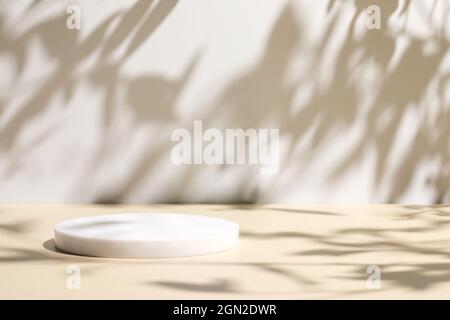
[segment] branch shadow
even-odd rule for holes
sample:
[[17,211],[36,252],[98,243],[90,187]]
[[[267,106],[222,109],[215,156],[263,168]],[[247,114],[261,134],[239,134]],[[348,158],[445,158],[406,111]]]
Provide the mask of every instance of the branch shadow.
[[[214,100],[206,115],[192,114],[210,125],[221,124],[226,127],[259,128],[271,126],[280,128],[281,137],[291,141],[281,167],[297,164],[288,180],[282,182],[278,176],[265,189],[260,186],[254,171],[237,176],[235,189],[218,201],[255,203],[263,202],[277,184],[288,189],[336,136],[348,134],[355,126],[363,126],[363,131],[326,178],[329,183],[335,182],[360,165],[371,151],[375,154],[373,191],[387,188],[384,197],[389,202],[401,201],[412,185],[417,171],[432,159],[436,164],[436,171],[427,175],[425,188],[431,190],[434,203],[444,202],[450,196],[450,130],[449,126],[450,108],[445,98],[450,80],[450,75],[441,69],[448,50],[448,38],[444,30],[437,30],[426,40],[410,34],[406,27],[398,31],[391,30],[388,21],[402,21],[420,1],[349,1],[355,10],[349,19],[346,33],[335,52],[330,52],[329,47],[336,39],[348,6],[342,0],[328,1],[323,35],[309,53],[313,58],[306,71],[290,81],[293,61],[305,53],[304,40],[306,31],[292,4],[286,5],[270,30],[263,54],[249,69],[236,77]],[[21,133],[47,110],[53,97],[62,93],[67,104],[71,100],[80,83],[86,82],[105,96],[99,108],[102,114],[99,143],[89,163],[74,186],[74,190],[86,189],[99,169],[108,165],[109,159],[121,153],[136,131],[149,125],[164,128],[183,125],[184,121],[175,114],[177,102],[195,73],[200,56],[194,57],[180,77],[170,78],[152,73],[129,77],[122,72],[123,65],[144,45],[168,18],[179,1],[155,1],[137,0],[128,9],[112,13],[84,39],[76,31],[63,28],[66,16],[60,15],[40,22],[28,31],[16,35],[7,28],[4,14],[0,14],[0,54],[11,57],[15,68],[15,76],[19,78],[28,62],[28,46],[36,40],[43,46],[48,59],[56,64],[56,68],[0,129],[0,151],[10,158],[11,167],[4,170],[10,177],[21,170],[21,159],[26,159],[32,148],[18,148]],[[172,147],[170,140],[148,137],[155,148],[143,151],[116,188],[102,188],[89,195],[93,202],[115,203],[126,201],[133,192],[140,189],[152,171]],[[190,201],[183,194],[204,170],[197,166],[184,171],[169,196],[161,196],[160,202]],[[398,147],[396,142],[407,115],[412,113],[421,117],[417,127],[409,129],[411,140],[394,168],[389,164]],[[370,3],[380,6],[382,28],[354,36],[361,30],[358,21]],[[116,122],[124,113],[132,116],[131,129],[123,135]],[[409,44],[399,58],[394,54],[400,38],[408,38]],[[76,72],[84,62],[96,56],[96,63],[84,73]],[[310,87],[310,99],[302,103],[297,102],[296,94]],[[312,136],[306,149],[299,153],[295,146],[308,136]],[[57,127],[44,132],[44,136],[33,144],[34,149],[56,131]],[[364,80],[364,75],[374,68],[378,75],[373,82]],[[0,97],[3,108],[8,108],[14,96]],[[34,14],[39,2],[31,4],[23,17]],[[422,109],[431,102],[436,110],[428,113]],[[436,10],[430,8],[428,24],[432,23]],[[329,85],[323,85],[321,77],[326,71]],[[330,70],[323,69],[329,59],[333,62]],[[120,101],[119,92],[125,92],[125,102]],[[211,202],[207,195],[197,202]],[[224,166],[220,172],[225,175],[230,168]],[[430,95],[437,98],[430,102]]]
[[210,282],[205,284],[191,283],[187,283],[171,281],[144,282],[143,285],[155,285],[171,289],[193,292],[221,293],[235,293],[240,292],[234,288],[237,286],[229,279],[215,279]]

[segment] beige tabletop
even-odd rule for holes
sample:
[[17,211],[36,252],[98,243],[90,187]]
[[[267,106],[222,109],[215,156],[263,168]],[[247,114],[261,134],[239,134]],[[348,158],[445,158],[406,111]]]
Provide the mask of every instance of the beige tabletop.
[[[450,206],[408,206],[386,205],[347,206],[244,205],[158,205],[136,206],[72,205],[0,205],[0,299],[245,299],[391,299],[404,298],[421,299],[450,298]],[[55,251],[52,238],[54,224],[65,219],[114,212],[182,212],[227,218],[240,223],[240,247],[227,252],[204,256],[186,258],[134,260],[94,258],[69,255]],[[74,282],[78,269],[81,276]]]

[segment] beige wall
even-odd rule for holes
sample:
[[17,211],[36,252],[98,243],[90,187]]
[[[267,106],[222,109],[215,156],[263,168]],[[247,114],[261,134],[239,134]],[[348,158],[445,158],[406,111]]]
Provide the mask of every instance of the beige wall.
[[[3,0],[0,5],[0,202],[85,202],[120,201],[143,202],[215,201],[248,202],[395,202],[426,203],[450,201],[450,81],[449,26],[450,0],[376,1],[303,0],[293,1],[269,0],[191,0],[137,1],[127,0],[43,1]],[[221,128],[280,128],[280,170],[276,176],[261,176],[256,166],[175,166],[170,159],[172,129],[182,127],[191,128],[194,120],[203,120],[205,126]],[[66,29],[67,4],[79,4],[82,11],[82,27],[79,31]],[[373,3],[381,7],[382,30],[367,30],[365,9]]]

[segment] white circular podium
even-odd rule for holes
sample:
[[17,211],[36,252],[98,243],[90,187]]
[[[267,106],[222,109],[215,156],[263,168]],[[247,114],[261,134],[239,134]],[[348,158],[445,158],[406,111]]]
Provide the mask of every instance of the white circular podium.
[[209,254],[224,251],[237,246],[239,239],[239,224],[224,219],[188,214],[164,213],[125,213],[119,214],[84,217],[68,220],[57,224],[54,229],[56,248],[64,252],[80,255],[110,258],[161,258],[191,256]]

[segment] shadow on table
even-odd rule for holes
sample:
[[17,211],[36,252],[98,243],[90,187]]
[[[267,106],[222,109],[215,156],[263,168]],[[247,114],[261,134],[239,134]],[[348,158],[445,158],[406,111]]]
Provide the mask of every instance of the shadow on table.
[[39,249],[17,248],[1,248],[0,252],[7,254],[0,256],[0,263],[29,262],[84,262],[88,263],[91,262],[97,262],[101,258],[90,257],[79,255],[75,255],[64,252],[58,249],[55,244],[53,237],[52,239],[49,239],[42,243],[42,248],[46,250]]
[[[277,261],[272,263],[196,262],[176,262],[180,265],[192,265],[217,267],[232,266],[239,266],[253,268],[255,272],[261,272],[276,274],[297,284],[300,292],[306,288],[325,293],[329,291],[326,287],[326,279],[318,279],[305,272],[305,267],[317,266],[330,268],[332,274],[340,267],[349,267],[345,271],[337,273],[332,278],[347,281],[361,281],[361,289],[338,292],[335,297],[371,292],[366,287],[366,282],[370,275],[366,270],[369,265],[377,265],[381,271],[382,290],[402,290],[406,293],[410,291],[435,290],[437,287],[450,284],[450,237],[445,235],[450,226],[450,214],[448,205],[436,206],[398,206],[398,212],[392,212],[392,216],[386,218],[397,223],[391,225],[387,224],[382,227],[370,226],[340,228],[322,233],[309,233],[304,230],[290,231],[257,232],[252,229],[240,231],[241,240],[256,239],[263,249],[266,241],[283,241],[287,239],[307,240],[314,249],[305,248],[303,242],[301,250],[293,250],[288,256],[302,259],[289,262]],[[229,292],[232,283],[242,283],[240,278],[237,276],[219,281],[215,278],[206,283],[196,283],[194,278],[190,282],[180,281],[167,281],[145,282],[144,285],[156,285],[183,291],[212,292]],[[397,256],[408,255],[408,262],[388,263],[383,262],[384,257]],[[431,240],[414,240],[414,234],[423,236],[432,235]],[[238,206],[239,210],[254,210],[255,206]],[[268,209],[266,205],[263,210],[276,212],[277,208]],[[434,237],[435,232],[444,236]],[[401,221],[407,219],[408,223],[404,225]],[[241,289],[240,293],[250,293]]]
[[0,256],[0,263],[25,262],[36,262],[59,261],[74,261],[74,258],[79,258],[82,256],[73,256],[58,250],[55,246],[53,239],[49,239],[42,244],[42,247],[46,250],[38,250],[22,248],[2,248],[1,251],[8,254]]
[[[147,281],[140,283],[147,286],[157,286],[184,291],[218,293],[256,293],[257,290],[250,291],[242,289],[242,279],[239,277],[233,277],[231,278],[225,278],[213,279],[208,282],[196,283],[191,280],[190,282],[180,281]],[[301,272],[295,272],[285,269],[286,267],[301,266],[301,263],[250,263],[216,262],[193,262],[182,263],[176,263],[181,267],[186,265],[216,267],[244,267],[253,268],[257,271],[262,271],[282,278],[286,278],[298,285],[298,287],[303,289],[307,286],[315,285],[317,282],[301,274]],[[166,264],[171,264],[170,262]]]
[[[273,275],[296,284],[299,292],[307,288],[326,291],[325,280],[315,278],[306,272],[305,267],[316,265],[331,268],[332,272],[339,266],[346,266],[348,270],[335,275],[334,278],[344,280],[367,281],[368,275],[366,269],[369,264],[379,265],[381,272],[381,277],[385,290],[392,288],[417,291],[434,289],[450,283],[450,236],[445,236],[450,226],[449,205],[437,207],[423,206],[402,206],[398,212],[392,212],[392,217],[386,218],[397,222],[393,225],[385,224],[381,227],[367,225],[360,227],[342,227],[322,233],[311,233],[301,227],[296,230],[261,232],[250,228],[241,232],[241,240],[255,240],[264,251],[266,241],[283,241],[287,239],[308,240],[314,248],[306,249],[303,242],[298,245],[290,244],[292,251],[286,255],[290,261],[276,261],[269,263],[224,262],[199,259],[153,259],[141,260],[105,259],[68,254],[58,250],[53,239],[49,239],[42,243],[42,248],[1,248],[0,263],[58,262],[69,263],[88,263],[92,262],[105,263],[137,263],[151,267],[163,265],[185,267],[183,266],[234,267],[248,267],[255,271]],[[206,282],[196,282],[195,278],[185,281],[176,281],[172,279],[141,282],[147,286],[156,286],[183,291],[237,293],[252,293],[242,290],[239,286],[242,279],[237,275],[228,278],[217,276]],[[377,257],[408,255],[408,262],[386,263],[377,260]],[[434,235],[435,231],[442,236],[432,237],[427,241],[414,241],[414,235]],[[23,233],[24,228],[20,227],[5,228],[6,231]],[[400,217],[409,223],[397,221]],[[277,212],[277,208],[267,209]],[[345,294],[356,294],[354,291]]]
[[164,281],[148,282],[143,284],[156,285],[164,287],[171,289],[186,291],[207,292],[224,293],[236,293],[240,291],[236,289],[237,283],[229,279],[225,279],[215,279],[208,283],[198,284],[200,283],[193,283],[170,281]]
[[300,209],[291,208],[285,207],[275,207],[259,203],[253,202],[255,203],[235,204],[230,204],[220,208],[216,209],[222,211],[234,210],[245,211],[255,211],[259,210],[277,212],[281,212],[301,214],[309,215],[309,214],[329,216],[343,216],[340,213],[322,210]]

